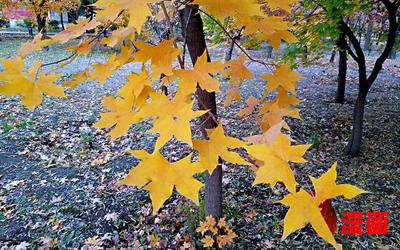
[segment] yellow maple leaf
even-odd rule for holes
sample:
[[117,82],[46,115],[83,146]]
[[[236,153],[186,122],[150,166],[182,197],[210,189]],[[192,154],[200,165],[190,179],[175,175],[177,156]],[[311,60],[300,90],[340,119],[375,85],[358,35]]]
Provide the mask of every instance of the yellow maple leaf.
[[260,100],[252,96],[246,100],[247,107],[244,108],[239,111],[238,115],[242,117],[248,116],[248,115],[252,114],[260,103]]
[[195,92],[197,84],[199,84],[200,88],[209,92],[218,92],[220,89],[220,82],[212,77],[211,75],[215,75],[216,73],[224,68],[224,66],[221,62],[217,61],[213,62],[207,62],[207,52],[205,51],[198,59],[193,69],[187,70],[183,70],[179,69],[174,71],[174,75],[180,79],[178,86],[179,91],[183,92],[184,94],[188,95]]
[[290,130],[288,129],[290,129],[286,122],[282,120],[285,117],[289,117],[293,118],[300,119],[300,110],[298,109],[288,108],[284,108],[280,107],[278,103],[273,103],[273,104],[265,106],[261,108],[260,107],[260,112],[263,113],[262,119],[257,119],[257,121],[261,127],[263,131],[266,131],[276,124],[283,122],[283,128]]
[[196,228],[196,232],[201,233],[201,235],[203,235],[209,230],[209,226],[208,226],[207,222],[204,221],[200,222],[200,223],[197,229]]
[[92,126],[98,128],[109,128],[113,127],[113,129],[108,133],[113,140],[126,134],[128,130],[133,123],[137,123],[141,121],[143,117],[133,110],[134,101],[134,97],[132,95],[131,97],[121,98],[109,97],[105,97],[103,101],[103,106],[111,111],[106,113],[101,113],[101,118]]
[[4,82],[11,81],[17,76],[19,76],[24,69],[25,68],[24,64],[23,57],[19,56],[11,59],[2,59],[3,70],[0,74],[0,82]]
[[260,77],[264,80],[269,82],[267,86],[270,92],[277,89],[280,86],[292,93],[295,95],[297,82],[302,79],[302,78],[299,73],[295,72],[292,71],[290,65],[288,64],[284,64],[276,66],[276,70],[273,74],[269,75],[269,74],[263,75]]
[[226,222],[225,218],[220,218],[222,219],[219,219],[217,226],[221,229],[227,228],[228,226]]
[[241,25],[245,26],[244,35],[257,35],[261,37],[265,36],[270,35],[278,31],[287,30],[289,26],[288,22],[283,21],[283,17],[277,16],[268,16],[258,17],[240,16],[237,21]]
[[302,189],[300,191],[295,193],[291,193],[286,196],[279,202],[286,206],[290,207],[284,219],[284,229],[283,231],[282,240],[286,239],[287,236],[310,223],[319,236],[320,236],[326,241],[333,245],[336,248],[340,248],[336,242],[333,235],[330,230],[325,220],[320,211],[319,205],[315,200],[309,193]]
[[199,203],[198,196],[199,190],[204,185],[193,177],[194,174],[202,172],[203,170],[198,163],[191,163],[191,155],[188,156],[176,162],[170,163],[157,151],[153,154],[150,154],[145,151],[142,150],[138,151],[130,151],[133,155],[142,161],[130,171],[126,178],[119,182],[119,184],[126,185],[144,187],[149,191],[153,206],[153,214],[157,213],[164,203],[172,194],[174,187],[176,188],[177,192],[190,199],[197,204]]
[[308,149],[312,146],[312,144],[298,145],[291,145],[292,143],[289,137],[279,132],[276,136],[274,141],[272,144],[271,148],[274,154],[278,157],[286,162],[301,163],[307,162],[306,161],[303,157],[303,156]]
[[124,65],[133,61],[133,55],[134,49],[128,45],[126,46],[122,46],[119,54],[116,60],[118,64],[117,69],[118,67],[118,69]]
[[279,30],[281,31],[276,31],[271,34],[266,34],[261,36],[260,38],[263,39],[267,40],[269,44],[270,45],[275,49],[279,49],[282,40],[289,44],[298,42],[298,40],[294,34],[287,30]]
[[122,43],[125,39],[134,40],[135,36],[135,29],[131,27],[127,27],[123,28],[120,28],[116,30],[113,31],[109,37],[106,37],[101,40],[101,42],[109,47],[114,47]]
[[227,233],[224,240],[225,245],[230,245],[233,241],[236,237],[237,239],[237,234],[229,228],[226,228]]
[[231,137],[225,136],[223,126],[220,124],[217,128],[213,129],[207,129],[207,133],[209,138],[208,140],[193,140],[193,147],[199,151],[199,162],[205,170],[206,169],[211,174],[217,166],[219,158],[220,157],[224,160],[235,164],[246,165],[251,165],[245,161],[236,153],[228,150],[231,149],[243,147],[246,143],[238,139]]
[[194,101],[187,103],[175,98],[171,101],[166,97],[161,95],[156,98],[151,103],[150,110],[146,111],[157,118],[153,121],[153,127],[149,132],[158,133],[159,135],[155,147],[156,150],[160,149],[167,142],[174,137],[178,140],[188,143],[191,147],[192,143],[192,137],[190,121],[208,112],[209,111],[193,111],[192,109]]
[[74,24],[70,25],[67,29],[59,33],[52,37],[53,40],[62,44],[63,44],[84,34],[86,31],[91,30],[95,28],[101,24],[98,21],[94,20],[82,19],[78,19],[76,24]]
[[152,14],[148,5],[157,2],[157,0],[117,0],[113,1],[105,0],[99,0],[94,4],[98,10],[96,18],[98,20],[107,21],[116,19],[119,14],[124,11],[129,14],[129,20],[128,27],[134,27],[138,32],[140,34],[142,27],[146,20],[148,16],[151,16]]
[[279,106],[283,108],[287,108],[300,104],[301,101],[295,96],[293,95],[288,95],[288,92],[281,86],[280,86],[277,88],[278,94],[276,97],[276,104],[277,102]]
[[204,8],[206,12],[215,16],[221,21],[224,21],[226,17],[235,17],[241,15],[241,16],[246,15],[250,16],[261,15],[263,14],[261,10],[261,5],[255,1],[251,0],[227,0],[223,1],[203,0],[196,0],[192,2],[199,5]]
[[43,35],[44,34],[40,33],[36,35],[32,41],[29,41],[25,43],[23,43],[18,51],[18,55],[24,57],[25,57],[35,51],[37,51],[55,42],[54,40],[50,39],[48,39],[42,40]]
[[208,215],[206,218],[206,222],[209,228],[214,227],[216,225],[216,221],[214,217],[212,215]]
[[84,39],[80,41],[79,44],[75,45],[74,45],[67,47],[67,50],[71,51],[77,54],[78,55],[84,55],[89,54],[92,50],[94,43],[92,43],[90,39]]
[[214,241],[213,237],[212,237],[208,235],[207,235],[203,238],[202,242],[204,243],[203,246],[204,248],[209,247],[213,247],[215,241]]
[[239,104],[241,101],[241,96],[239,91],[239,87],[233,85],[227,90],[225,94],[226,94],[226,98],[224,102],[224,106],[227,107],[234,101],[238,102]]
[[70,77],[74,78],[73,80],[69,80],[64,82],[62,86],[74,88],[76,87],[85,81],[86,81],[89,75],[89,69],[85,69],[85,70],[79,73],[75,74],[74,74]]
[[23,69],[23,62],[21,57],[18,57],[12,60],[3,60],[4,69],[0,76],[0,82],[3,82],[0,86],[0,94],[8,96],[21,96],[21,103],[31,110],[41,104],[43,99],[43,94],[55,97],[65,97],[64,88],[53,83],[61,77],[61,74],[44,74],[42,70],[40,61],[36,61],[28,71],[28,73],[22,73],[21,66]]
[[131,74],[127,77],[128,81],[123,87],[122,86],[118,92],[118,95],[125,98],[129,97],[133,95],[137,97],[140,96],[143,91],[146,90],[146,87],[151,88],[152,81],[148,79],[148,74],[147,70],[143,68],[141,73],[140,74],[134,73]]
[[156,46],[149,45],[145,43],[138,41],[135,42],[135,45],[139,51],[135,55],[135,61],[139,61],[144,63],[151,60],[151,66],[153,79],[159,78],[162,73],[168,76],[173,74],[172,69],[172,64],[174,60],[176,60],[177,56],[180,54],[180,50],[172,47],[174,42],[174,38],[169,40],[165,40]]
[[262,164],[256,171],[256,177],[253,183],[253,185],[264,183],[270,184],[273,188],[277,182],[282,182],[289,191],[290,192],[295,192],[297,184],[292,170],[289,164],[275,155],[270,147],[264,144],[260,144],[258,145],[253,145],[245,147],[248,153],[253,157],[258,160],[262,162]]
[[318,179],[311,177],[313,183],[316,196],[313,196],[301,188],[299,192],[289,194],[280,201],[278,202],[290,207],[284,219],[284,229],[282,238],[283,240],[289,235],[295,231],[304,227],[305,227],[309,222],[314,229],[323,239],[331,244],[337,249],[341,249],[341,245],[337,244],[332,233],[323,216],[319,207],[321,203],[328,199],[343,195],[346,198],[353,198],[360,194],[365,193],[365,191],[349,184],[336,184],[336,170],[337,164],[335,163],[329,170]]
[[113,54],[107,61],[106,63],[97,63],[92,65],[93,69],[88,78],[90,80],[97,80],[100,84],[104,84],[107,79],[112,75],[113,75],[115,71],[118,67],[120,65],[117,59],[117,55]]
[[226,62],[225,64],[228,68],[224,71],[223,77],[230,77],[229,81],[233,83],[238,84],[245,80],[249,80],[253,77],[253,73],[244,65],[246,60],[246,56],[242,53],[237,59]]
[[328,171],[318,178],[310,177],[314,187],[316,203],[320,203],[319,204],[328,199],[331,199],[335,197],[343,195],[345,198],[349,199],[353,198],[358,195],[367,192],[359,188],[349,184],[336,184],[337,172],[337,163],[334,163]]
[[159,236],[155,234],[151,234],[149,237],[150,245],[152,248],[156,248],[159,244],[160,239]]
[[248,141],[254,144],[265,144],[271,146],[275,140],[276,136],[280,133],[283,125],[283,123],[278,123],[267,130],[267,131],[260,135],[256,135],[244,138],[244,140]]
[[254,185],[262,183],[268,183],[275,187],[277,182],[283,182],[288,190],[291,192],[295,192],[297,184],[292,170],[288,162],[301,163],[306,161],[303,157],[305,151],[312,145],[298,145],[292,146],[290,138],[280,132],[280,128],[274,136],[274,140],[270,145],[260,144],[245,146],[245,148],[252,157],[262,162],[262,164],[256,172],[256,178],[253,184]]

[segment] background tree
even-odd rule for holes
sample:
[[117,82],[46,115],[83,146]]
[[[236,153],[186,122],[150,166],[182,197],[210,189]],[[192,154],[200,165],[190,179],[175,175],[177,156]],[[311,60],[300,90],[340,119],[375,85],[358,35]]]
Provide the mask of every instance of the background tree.
[[[396,18],[400,3],[398,0],[392,1],[388,0],[374,1],[349,1],[345,0],[337,1],[314,0],[310,1],[306,0],[304,3],[305,8],[311,10],[316,14],[315,8],[319,8],[324,13],[322,21],[322,29],[318,23],[312,27],[315,29],[325,31],[327,26],[327,30],[334,34],[343,34],[346,38],[346,43],[342,36],[338,41],[343,54],[339,64],[339,78],[337,96],[337,101],[343,101],[345,85],[345,54],[343,48],[345,46],[350,56],[357,62],[359,71],[359,91],[354,111],[352,132],[346,150],[349,155],[354,156],[358,155],[361,149],[364,109],[368,92],[382,68],[383,64],[390,54],[394,47],[398,25]],[[387,33],[383,36],[379,35],[377,39],[378,43],[382,37],[386,38],[384,48],[381,54],[375,62],[374,67],[370,69],[371,73],[368,75],[368,70],[366,65],[365,52],[362,47],[362,42],[363,34],[367,35],[366,42],[370,43],[372,32],[368,32],[368,28],[371,24],[366,26],[371,14],[379,15],[385,18],[383,23],[387,24],[387,29],[381,29],[381,32]],[[367,27],[366,33],[364,33],[365,27]],[[305,39],[307,42],[311,39]]]
[[69,11],[74,10],[79,8],[80,4],[80,0],[24,0],[20,1],[4,0],[0,0],[0,6],[4,6],[16,8],[25,9],[31,12],[34,18],[33,18],[36,22],[37,29],[45,36],[47,31],[46,28],[46,23],[49,11],[54,11],[58,12],[62,15],[62,11]]
[[67,12],[73,12],[79,10],[81,4],[81,0],[61,0],[57,1],[54,1],[54,3],[52,7],[52,10],[58,12],[60,16],[60,21],[62,29],[63,30],[65,29],[64,20],[64,13]]

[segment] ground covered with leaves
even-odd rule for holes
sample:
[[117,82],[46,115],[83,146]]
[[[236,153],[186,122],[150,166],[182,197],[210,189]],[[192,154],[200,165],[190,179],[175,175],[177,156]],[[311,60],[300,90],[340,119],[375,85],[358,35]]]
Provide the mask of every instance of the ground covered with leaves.
[[[146,192],[137,188],[120,187],[115,184],[139,161],[126,153],[127,149],[151,149],[155,139],[154,135],[146,133],[151,125],[143,123],[133,126],[127,136],[111,142],[106,130],[91,128],[102,110],[101,97],[105,95],[113,95],[125,81],[125,76],[133,70],[139,70],[141,66],[133,64],[122,69],[101,86],[94,82],[87,82],[75,89],[68,89],[66,99],[46,98],[43,104],[31,113],[16,100],[0,97],[0,249],[71,248],[95,249],[99,247],[139,249],[192,249],[201,247],[201,235],[195,232],[204,211],[204,204],[198,207],[176,194],[167,202],[158,215],[152,216],[150,199]],[[389,211],[389,235],[336,236],[345,249],[400,249],[400,224],[398,199],[400,195],[400,142],[398,138],[400,131],[400,61],[388,61],[369,94],[365,118],[364,143],[360,157],[352,159],[344,155],[344,146],[350,133],[353,109],[357,88],[357,71],[355,63],[351,61],[346,92],[346,102],[342,105],[333,102],[336,85],[336,66],[323,59],[307,67],[299,67],[304,78],[299,85],[299,96],[303,101],[301,105],[303,121],[290,121],[293,137],[300,143],[312,143],[313,147],[306,154],[308,162],[295,167],[297,181],[310,190],[311,184],[308,175],[318,177],[337,160],[339,164],[337,180],[358,186],[370,192],[350,201],[338,199],[333,202],[339,218],[344,211]],[[329,247],[308,227],[291,235],[285,241],[281,241],[283,219],[287,208],[273,202],[281,199],[285,189],[279,185],[273,189],[266,185],[251,186],[255,175],[247,167],[225,164],[224,169],[224,211],[227,221],[238,235],[230,249],[300,248],[324,249]],[[231,136],[242,137],[260,133],[251,117],[242,121],[236,114],[243,105],[235,104],[228,108],[222,108],[223,96],[218,97],[220,119]],[[64,80],[68,80],[70,75],[106,58],[110,51],[101,50],[86,57],[82,57],[62,70]],[[29,65],[36,57],[48,63],[69,55],[62,46],[52,46],[49,50],[37,53],[26,60]],[[259,96],[265,84],[259,80],[255,79],[244,84],[241,90],[243,97]],[[0,42],[0,58],[12,56],[21,42],[13,39]],[[163,150],[169,159],[175,160],[191,150],[171,145]],[[250,62],[249,67],[258,74],[266,74],[267,68]],[[212,48],[212,58],[222,58],[225,48]],[[251,53],[261,58],[265,52],[261,50]]]

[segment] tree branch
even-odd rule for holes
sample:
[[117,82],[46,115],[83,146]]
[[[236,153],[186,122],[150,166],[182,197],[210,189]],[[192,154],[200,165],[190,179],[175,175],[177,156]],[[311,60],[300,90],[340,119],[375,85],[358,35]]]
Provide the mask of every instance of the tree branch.
[[[164,2],[165,1],[161,1],[160,4],[161,7],[163,11],[164,16],[170,31],[170,34],[175,37],[172,23]],[[179,54],[177,57],[180,65],[181,69],[185,69],[184,62]],[[178,48],[176,40],[176,38],[173,43],[174,47],[177,48]]]
[[388,0],[380,0],[385,6],[387,10],[389,15],[388,20],[389,18],[389,29],[388,36],[386,42],[385,48],[380,56],[376,61],[373,69],[370,76],[369,76],[367,80],[369,88],[376,79],[385,61],[389,56],[394,45],[396,40],[396,35],[397,29],[399,24],[397,23],[396,16],[397,10],[399,6],[392,3]]
[[271,63],[267,63],[261,60],[253,58],[252,56],[248,54],[248,53],[240,44],[235,41],[234,37],[232,37],[222,24],[208,13],[195,6],[188,4],[184,3],[184,4],[193,8],[204,14],[208,17],[220,27],[229,38],[248,58],[250,60],[257,63],[261,64],[265,66],[275,66],[275,65]]
[[358,62],[358,58],[355,54],[351,48],[346,41],[346,46],[347,50],[352,58],[357,62]]
[[365,56],[360,44],[360,43],[353,32],[347,24],[341,19],[339,23],[339,27],[342,32],[348,37],[355,50],[355,54],[357,55],[357,59],[356,62],[358,63],[359,69],[359,82],[362,83],[367,83],[367,78],[366,65]]

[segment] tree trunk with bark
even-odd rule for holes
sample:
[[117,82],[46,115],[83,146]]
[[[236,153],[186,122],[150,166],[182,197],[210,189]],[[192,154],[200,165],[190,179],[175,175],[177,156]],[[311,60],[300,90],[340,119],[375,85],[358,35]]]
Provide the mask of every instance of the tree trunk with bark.
[[62,30],[65,30],[64,21],[63,13],[61,11],[60,13],[60,18],[61,26]]
[[329,63],[334,63],[336,55],[336,51],[334,48],[331,53],[331,56],[329,61],[331,62]]
[[349,141],[347,145],[347,153],[352,156],[356,156],[359,155],[362,143],[363,125],[364,113],[367,95],[368,94],[368,90],[359,90],[353,114],[353,128]]
[[[396,59],[397,52],[397,48],[398,50],[400,46],[400,25],[398,25],[398,28],[396,34],[396,41],[394,46],[390,54],[389,58],[394,60],[395,59]],[[400,16],[398,16],[397,21],[398,24],[400,24]]]
[[29,36],[32,37],[34,36],[33,29],[32,27],[27,27]]
[[373,30],[373,19],[372,15],[370,16],[369,17],[367,31],[365,36],[364,43],[364,49],[369,55],[371,48],[371,38]]
[[358,95],[353,116],[353,129],[347,145],[347,153],[352,156],[358,156],[360,152],[361,148],[363,129],[363,121],[366,99],[369,91],[383,67],[383,63],[387,60],[394,46],[396,39],[396,32],[398,28],[398,24],[396,18],[396,13],[400,6],[400,2],[392,2],[388,0],[380,0],[384,5],[388,13],[389,28],[386,40],[386,44],[384,49],[380,56],[377,58],[369,76],[367,76],[367,72],[365,56],[364,52],[359,41],[349,26],[342,20],[340,23],[340,28],[342,32],[344,32],[353,46],[355,52],[347,45],[347,49],[349,53],[358,64],[359,78],[359,86]]
[[343,32],[341,32],[339,38],[337,45],[338,44],[339,55],[338,74],[338,82],[335,100],[336,103],[343,103],[344,101],[346,84],[347,66],[347,52],[346,48],[347,44],[346,38]]
[[267,51],[267,58],[270,59],[272,58],[273,52],[273,47],[269,45],[268,45],[266,49]]
[[[203,28],[203,23],[201,17],[196,9],[188,6],[180,11],[180,13],[183,35],[185,37],[188,50],[193,64],[195,64],[198,57],[202,55],[207,50]],[[205,195],[205,216],[211,215],[217,219],[222,217],[222,168],[220,165],[213,171],[212,175],[206,174]],[[215,93],[210,93],[204,90],[201,90],[198,86],[196,94],[199,104],[199,109],[208,110],[216,117],[217,115],[217,110]],[[208,113],[202,117],[204,122],[204,128],[214,128],[218,125],[210,116]],[[209,55],[207,58],[210,61]]]
[[36,18],[38,30],[39,33],[42,33],[44,39],[47,35],[46,24],[46,17],[42,17],[41,15],[37,15]]
[[229,40],[230,44],[225,57],[225,61],[230,61],[232,58],[234,48],[235,44],[235,41],[240,40],[241,36],[241,33],[243,29],[242,27],[241,29],[237,31],[237,33],[233,38],[233,40]]

